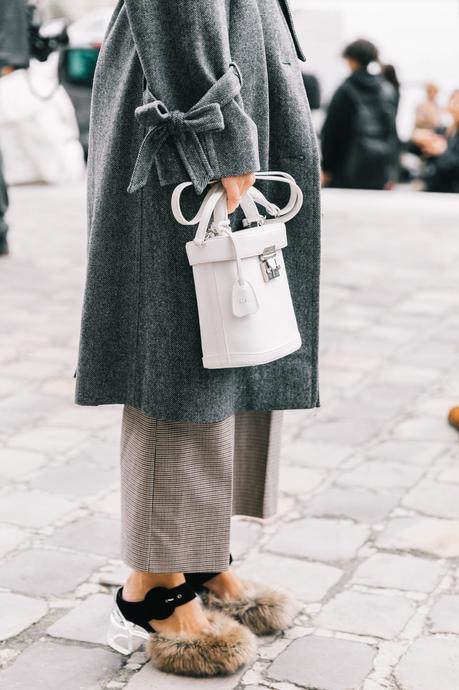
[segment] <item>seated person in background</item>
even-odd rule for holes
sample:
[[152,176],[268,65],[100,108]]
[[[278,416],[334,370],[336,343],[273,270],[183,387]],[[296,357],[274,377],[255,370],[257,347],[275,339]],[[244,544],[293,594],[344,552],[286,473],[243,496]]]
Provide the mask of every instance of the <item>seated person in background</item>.
[[437,104],[437,98],[439,91],[439,89],[437,85],[433,83],[428,83],[425,88],[426,92],[426,99],[416,107],[416,112],[415,129],[435,130],[442,125],[443,109]]
[[459,193],[459,89],[452,93],[449,104],[448,110],[452,117],[453,122],[451,127],[445,136],[424,129],[416,130],[413,135],[413,141],[427,159],[424,171],[422,175],[426,191],[436,192]]

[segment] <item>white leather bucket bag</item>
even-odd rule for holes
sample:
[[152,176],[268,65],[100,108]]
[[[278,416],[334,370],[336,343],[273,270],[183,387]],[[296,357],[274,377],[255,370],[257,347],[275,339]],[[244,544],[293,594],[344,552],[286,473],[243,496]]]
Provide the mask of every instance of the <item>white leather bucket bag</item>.
[[[297,214],[303,202],[302,191],[291,176],[283,172],[256,173],[257,180],[269,180],[289,184],[290,196],[285,207],[280,208],[270,203],[258,189],[252,187],[243,198],[240,205],[245,216],[242,229],[232,233],[228,218],[226,194],[221,182],[212,184],[196,216],[188,221],[180,210],[180,195],[192,182],[182,183],[175,188],[172,197],[172,211],[177,221],[182,224],[198,226],[194,240],[185,243],[189,263],[192,267],[198,308],[204,367],[210,369],[261,365],[288,355],[301,347],[301,340],[293,307],[282,251],[287,245],[286,222]],[[257,204],[263,207],[272,218],[266,218],[260,214]]]

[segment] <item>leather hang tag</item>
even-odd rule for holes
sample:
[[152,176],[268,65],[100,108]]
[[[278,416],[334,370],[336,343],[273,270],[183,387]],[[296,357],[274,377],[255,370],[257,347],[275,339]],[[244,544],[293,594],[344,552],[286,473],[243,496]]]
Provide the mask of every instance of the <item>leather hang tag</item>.
[[240,283],[238,279],[233,285],[232,296],[232,306],[233,314],[237,317],[244,317],[255,313],[259,310],[259,306],[255,291],[250,282],[246,281]]

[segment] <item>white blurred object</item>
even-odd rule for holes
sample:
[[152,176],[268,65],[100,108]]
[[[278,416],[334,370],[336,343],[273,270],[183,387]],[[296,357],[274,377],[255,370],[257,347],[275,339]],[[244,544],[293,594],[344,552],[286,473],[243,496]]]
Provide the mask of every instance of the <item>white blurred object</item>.
[[98,8],[89,12],[72,23],[68,28],[68,32],[71,46],[85,47],[86,46],[100,46],[104,37],[111,17],[113,13],[113,6],[106,8]]
[[404,152],[401,156],[401,162],[402,166],[414,176],[420,175],[422,170],[422,159],[418,156],[412,153],[408,152]]
[[73,105],[64,88],[57,83],[57,56],[53,55],[45,64],[33,61],[29,70],[18,70],[0,79],[0,147],[4,161],[4,174],[8,184],[20,184],[42,182],[53,184],[70,182],[81,179],[85,172],[84,155],[79,139],[79,132]]

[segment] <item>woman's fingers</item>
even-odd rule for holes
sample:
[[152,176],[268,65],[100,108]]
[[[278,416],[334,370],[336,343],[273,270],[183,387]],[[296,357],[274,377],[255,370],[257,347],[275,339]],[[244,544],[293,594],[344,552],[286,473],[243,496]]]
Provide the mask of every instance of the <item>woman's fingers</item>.
[[252,187],[256,179],[255,174],[253,173],[249,173],[251,174],[245,175],[241,178],[242,180],[241,197],[245,195],[248,190]]
[[230,177],[226,178],[222,178],[222,183],[225,189],[227,197],[227,204],[228,212],[231,213],[236,209],[239,204],[241,196],[240,189],[238,182],[236,177]]
[[221,181],[225,189],[227,196],[227,202],[228,212],[231,213],[235,211],[239,204],[241,199],[254,183],[256,178],[254,173],[249,173],[243,175],[226,177],[222,178]]

